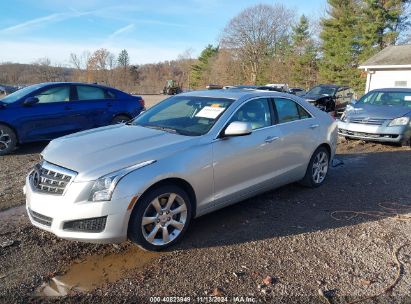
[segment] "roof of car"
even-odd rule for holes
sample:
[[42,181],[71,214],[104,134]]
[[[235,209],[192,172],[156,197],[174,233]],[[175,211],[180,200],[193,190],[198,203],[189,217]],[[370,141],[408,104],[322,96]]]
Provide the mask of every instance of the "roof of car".
[[76,85],[87,85],[100,87],[105,88],[116,89],[109,86],[103,84],[93,83],[75,82],[43,82],[45,83],[40,83],[40,85]]
[[347,86],[332,84],[318,84],[320,85],[315,85],[318,86],[326,87],[337,88],[350,88]]
[[202,97],[221,98],[225,98],[237,100],[238,99],[247,96],[247,97],[270,96],[285,97],[290,96],[294,96],[292,95],[283,93],[275,91],[260,90],[248,89],[241,89],[235,88],[233,89],[206,90],[194,91],[179,94],[179,96],[193,96]]
[[411,88],[377,88],[379,89],[370,90],[372,91],[376,91],[393,92],[410,92],[411,94]]

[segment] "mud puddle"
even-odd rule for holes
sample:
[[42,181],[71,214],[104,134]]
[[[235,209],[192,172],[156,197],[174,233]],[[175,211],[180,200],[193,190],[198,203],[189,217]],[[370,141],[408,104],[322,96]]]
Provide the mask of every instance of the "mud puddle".
[[63,275],[52,278],[49,282],[45,283],[37,289],[34,295],[38,297],[53,297],[64,296],[72,292],[86,292],[101,286],[106,283],[110,283],[115,282],[124,276],[124,272],[133,269],[142,269],[153,260],[159,257],[160,253],[144,251],[133,245],[130,249],[124,252],[105,255],[101,255],[89,256],[83,260],[74,262],[65,272]]

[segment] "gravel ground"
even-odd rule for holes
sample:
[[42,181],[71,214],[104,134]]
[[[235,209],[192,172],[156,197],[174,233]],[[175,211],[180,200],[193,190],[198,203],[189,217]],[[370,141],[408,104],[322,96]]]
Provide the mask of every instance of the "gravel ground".
[[[397,207],[396,213],[406,217],[411,208],[400,208],[392,203],[411,205],[409,186],[411,182],[411,149],[379,144],[340,140],[337,158],[344,163],[332,169],[326,183],[318,189],[306,189],[294,184],[286,186],[194,220],[185,238],[179,245],[153,257],[147,265],[133,269],[124,269],[120,280],[102,285],[89,292],[72,292],[62,300],[74,303],[150,302],[150,297],[190,297],[191,302],[205,303],[209,302],[234,301],[236,296],[248,297],[252,300],[281,303],[327,303],[324,294],[333,303],[345,303],[378,293],[394,282],[398,270],[392,253],[403,245],[398,254],[401,265],[401,276],[391,291],[375,299],[373,303],[401,303],[410,301],[411,267],[411,224],[408,220],[401,221],[394,216],[384,217],[361,215],[352,218],[352,213],[332,215],[334,211],[349,210],[373,212],[387,210],[382,207]],[[41,284],[70,269],[70,265],[81,263],[88,257],[103,257],[119,253],[132,253],[138,261],[139,257],[129,242],[118,245],[93,245],[61,240],[30,225],[22,207],[0,213],[0,302],[42,302],[50,299],[33,297],[34,292]],[[24,200],[21,190],[24,175],[37,160],[43,145],[22,147],[14,154],[1,159],[0,188],[0,207],[4,208],[22,204]],[[180,299],[154,298],[169,303]],[[222,296],[219,298],[207,298],[212,295]]]

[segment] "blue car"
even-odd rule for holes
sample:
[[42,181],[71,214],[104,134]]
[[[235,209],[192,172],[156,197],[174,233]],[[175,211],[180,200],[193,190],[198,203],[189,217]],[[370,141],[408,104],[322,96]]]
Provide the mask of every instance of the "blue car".
[[28,86],[0,99],[0,155],[8,154],[19,144],[40,141],[46,141],[72,133],[84,130],[127,121],[137,116],[144,108],[144,100],[138,96],[133,96],[113,88],[95,84],[59,82],[61,83],[45,83]]

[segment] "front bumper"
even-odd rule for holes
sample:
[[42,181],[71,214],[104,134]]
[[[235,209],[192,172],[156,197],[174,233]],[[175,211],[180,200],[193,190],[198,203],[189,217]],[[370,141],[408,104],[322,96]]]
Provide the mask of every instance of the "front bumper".
[[338,134],[345,137],[373,141],[386,142],[397,143],[401,143],[404,138],[404,134],[406,130],[406,126],[400,126],[390,127],[382,125],[372,125],[356,123],[352,123],[348,122],[338,121]]
[[90,188],[90,183],[79,183],[73,182],[69,187],[64,195],[56,195],[38,192],[32,187],[28,176],[24,188],[26,196],[26,207],[29,218],[32,224],[39,228],[50,232],[61,238],[72,240],[94,243],[118,243],[127,240],[127,233],[128,223],[131,211],[126,209],[133,197],[121,197],[113,194],[113,200],[105,202],[90,202],[86,200],[77,201],[79,194]]

